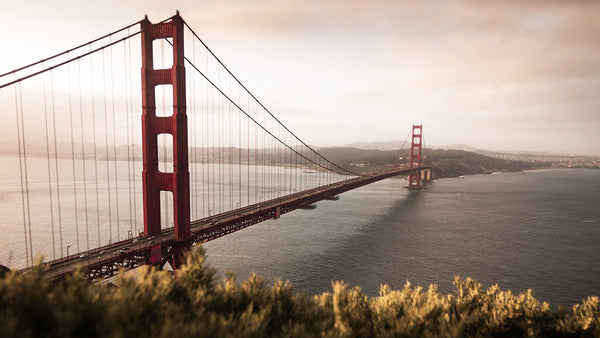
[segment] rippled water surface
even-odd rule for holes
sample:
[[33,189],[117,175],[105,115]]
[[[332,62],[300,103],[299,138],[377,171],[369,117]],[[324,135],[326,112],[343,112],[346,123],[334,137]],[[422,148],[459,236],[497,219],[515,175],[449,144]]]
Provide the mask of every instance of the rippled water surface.
[[452,281],[455,275],[474,277],[486,287],[495,283],[516,293],[533,287],[538,298],[551,304],[569,306],[589,295],[600,295],[600,170],[584,170],[574,169],[506,173],[437,180],[429,183],[423,191],[409,191],[403,188],[406,182],[397,178],[389,179],[345,193],[336,201],[321,201],[316,210],[298,210],[285,215],[278,220],[268,221],[205,244],[210,263],[220,271],[235,270],[241,279],[253,271],[271,281],[277,277],[289,279],[297,291],[304,290],[312,294],[330,290],[331,280],[343,280],[353,285],[359,285],[370,295],[376,295],[380,284],[386,283],[398,289],[408,280],[414,284],[425,286],[435,282],[443,292],[453,291]]

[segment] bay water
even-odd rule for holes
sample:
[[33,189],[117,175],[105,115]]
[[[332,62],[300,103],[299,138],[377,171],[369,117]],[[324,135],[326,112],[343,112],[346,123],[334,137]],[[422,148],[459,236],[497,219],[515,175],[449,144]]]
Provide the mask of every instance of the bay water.
[[[235,271],[240,280],[255,272],[271,283],[276,278],[290,279],[296,292],[320,293],[331,289],[331,281],[340,280],[359,286],[370,296],[377,295],[381,283],[399,289],[407,282],[425,287],[435,283],[443,293],[453,292],[453,276],[472,277],[486,287],[496,284],[517,293],[532,288],[539,299],[555,306],[569,306],[590,295],[600,294],[600,170],[561,169],[471,176],[434,180],[418,191],[405,189],[406,179],[391,178],[344,193],[339,200],[318,202],[316,209],[295,211],[204,244],[210,265],[218,269],[220,278],[229,270]],[[42,255],[49,260],[134,236],[143,229],[141,204],[140,163],[129,166],[126,162],[97,164],[107,172],[97,172],[95,162],[60,160],[50,169],[61,173],[60,200],[56,193],[59,186],[57,181],[48,182],[48,161],[34,158],[29,161],[28,201],[22,198],[17,158],[0,157],[0,238],[4,249],[0,251],[0,263],[16,269],[26,265],[25,242],[32,246],[33,256]],[[192,217],[198,218],[241,204],[255,203],[269,198],[280,189],[272,185],[264,188],[260,177],[272,168],[250,166],[239,168],[224,166],[221,172],[234,173],[232,182],[213,180],[217,168],[196,164],[196,175],[201,179],[191,189],[196,195],[192,200]],[[308,188],[314,174],[300,170],[299,188]],[[234,178],[244,176],[251,179],[246,189],[252,193],[241,193],[242,184]],[[202,198],[221,191],[219,202]],[[297,171],[277,169],[289,178]],[[32,211],[27,216],[22,213],[24,204]],[[88,174],[85,181],[82,176],[84,163]],[[96,176],[101,184],[96,188]]]
[[472,277],[486,287],[496,284],[517,293],[533,288],[538,299],[549,302],[552,306],[570,306],[590,295],[600,295],[600,170],[562,169],[468,176],[431,181],[420,191],[405,190],[406,180],[398,178],[391,178],[342,194],[339,201],[320,201],[315,210],[297,210],[274,220],[261,223],[205,244],[210,264],[218,269],[220,277],[228,270],[235,271],[239,279],[244,279],[253,271],[270,282],[277,278],[291,280],[295,291],[315,294],[331,290],[331,280],[342,280],[353,286],[358,285],[370,296],[377,295],[381,283],[399,289],[409,280],[413,285],[428,286],[433,283],[438,285],[441,292],[453,292],[453,276]]

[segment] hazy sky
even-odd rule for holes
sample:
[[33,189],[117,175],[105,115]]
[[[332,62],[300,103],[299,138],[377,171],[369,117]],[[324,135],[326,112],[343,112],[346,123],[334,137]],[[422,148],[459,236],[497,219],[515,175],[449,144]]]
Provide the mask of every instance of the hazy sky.
[[1,1],[0,22],[3,33],[3,47],[0,56],[0,73],[42,58],[141,19],[145,13],[154,23],[172,15],[177,10],[222,60],[272,112],[308,143],[324,146],[346,144],[358,141],[384,141],[404,139],[413,123],[424,125],[425,143],[432,145],[465,144],[490,150],[527,150],[600,155],[600,0],[554,1],[549,0],[529,1],[336,1],[311,0],[295,1],[130,1],[126,0],[84,1],[65,0],[47,1]]

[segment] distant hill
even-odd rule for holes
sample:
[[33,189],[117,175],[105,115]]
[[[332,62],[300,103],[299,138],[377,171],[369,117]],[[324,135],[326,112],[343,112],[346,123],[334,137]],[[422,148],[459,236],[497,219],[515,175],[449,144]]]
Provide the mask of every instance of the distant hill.
[[[454,177],[471,174],[480,174],[501,171],[519,171],[534,168],[552,166],[552,162],[543,157],[535,158],[535,162],[510,159],[502,159],[495,153],[489,153],[492,157],[483,154],[470,151],[446,149],[433,149],[423,148],[424,162],[434,164],[433,178]],[[402,162],[408,163],[407,154],[409,146],[405,146],[403,152],[399,154],[397,150],[403,145],[399,141],[372,143],[355,143],[364,147],[378,147],[391,149],[369,149],[354,147],[339,147],[319,148],[318,151],[326,158],[345,169],[358,173],[364,173],[397,165]],[[209,162],[215,154],[222,154],[221,162],[226,163],[245,163],[256,164],[255,159],[265,159],[268,163],[275,159],[283,160],[282,165],[291,165],[295,163],[285,163],[286,156],[278,156],[283,153],[288,154],[287,150],[270,151],[266,152],[252,149],[240,153],[238,148],[190,148],[190,154],[197,153],[191,162]],[[137,145],[128,146],[122,145],[115,148],[109,147],[108,159],[112,159],[115,154],[118,160],[126,160],[130,158],[137,161],[141,160],[141,146]],[[101,160],[106,158],[106,148],[102,146],[96,148],[91,144],[85,144],[85,159],[92,159],[96,157]],[[46,148],[39,144],[28,145],[28,156],[46,156]],[[71,144],[59,144],[58,158],[71,158]],[[15,156],[17,149],[6,146],[0,146],[0,155]],[[79,160],[82,156],[80,144],[74,144],[75,158]],[[167,160],[171,159],[169,150]]]
[[[476,174],[481,174],[505,171],[505,172],[520,171],[550,165],[545,163],[534,163],[501,159],[495,158],[472,152],[460,150],[424,149],[424,162],[433,164],[434,167],[433,172],[434,178],[455,177],[463,175]],[[361,149],[349,147],[320,148],[320,154],[346,169],[359,173],[363,173],[375,170],[383,169],[383,167],[396,165],[401,162],[396,158],[397,150],[375,150]]]
[[480,154],[461,150],[444,150],[438,149],[428,151],[428,155],[426,162],[432,163],[434,167],[434,178],[450,177],[454,177],[471,174],[483,174],[497,172],[513,172],[536,168],[549,166],[551,163],[535,163],[502,159],[495,158]]
[[[546,152],[532,151],[494,151],[475,148],[471,146],[463,144],[453,144],[449,145],[444,145],[438,146],[424,145],[431,149],[454,150],[459,150],[481,154],[486,155],[492,155],[496,156],[505,154],[518,155],[545,156],[569,156],[569,155]],[[372,150],[397,150],[402,148],[407,149],[411,146],[403,141],[395,140],[390,141],[380,142],[357,142],[342,146],[340,148],[354,148]]]
[[379,142],[355,142],[341,147],[344,148],[352,148],[372,150],[396,150],[401,149],[404,144],[404,148],[408,147],[404,143],[404,141],[392,140],[393,141]]
[[[410,139],[408,139],[405,144],[405,141],[396,140],[380,142],[357,142],[342,146],[343,147],[356,148],[360,149],[383,150],[397,150],[402,148],[406,149],[410,147]],[[477,149],[467,145],[462,144],[435,146],[424,144],[427,148],[434,149],[459,150],[468,151],[477,153],[486,152],[490,151]]]

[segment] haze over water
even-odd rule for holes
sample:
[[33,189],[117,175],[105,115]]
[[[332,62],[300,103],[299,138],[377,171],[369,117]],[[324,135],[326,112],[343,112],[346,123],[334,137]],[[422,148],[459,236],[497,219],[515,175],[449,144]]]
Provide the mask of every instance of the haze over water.
[[205,244],[211,265],[220,271],[235,270],[241,280],[253,270],[271,282],[275,277],[290,279],[297,292],[304,290],[311,294],[329,291],[331,280],[341,280],[361,287],[370,295],[376,295],[380,284],[385,283],[400,289],[406,281],[426,287],[431,283],[438,284],[442,292],[453,292],[453,276],[473,277],[485,287],[495,284],[517,293],[532,287],[538,299],[549,302],[553,306],[568,306],[590,295],[600,295],[600,261],[598,257],[600,246],[600,170],[566,169],[472,176],[432,181],[423,191],[409,191],[403,188],[407,181],[400,179],[389,179],[345,193],[339,201],[321,201],[316,210],[296,210],[275,221],[268,221]]

